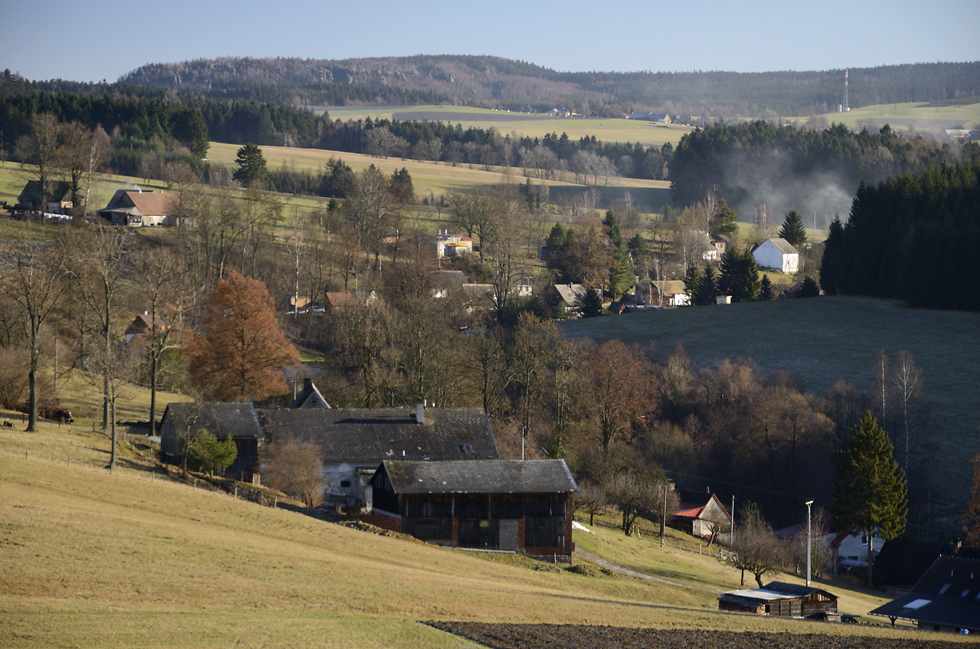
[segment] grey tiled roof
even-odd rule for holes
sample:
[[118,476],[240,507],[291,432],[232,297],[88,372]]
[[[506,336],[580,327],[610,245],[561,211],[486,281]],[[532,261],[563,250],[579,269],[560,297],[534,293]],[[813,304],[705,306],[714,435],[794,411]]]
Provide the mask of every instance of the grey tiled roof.
[[358,465],[375,467],[386,459],[415,460],[497,459],[498,454],[488,422],[482,410],[469,408],[447,408],[425,409],[423,424],[417,424],[414,410],[401,408],[379,409],[333,409],[258,410],[259,419],[268,438],[292,438],[315,443],[320,447],[322,460],[326,463],[348,462]]
[[799,254],[798,250],[791,244],[783,238],[773,238],[769,240],[784,254]]
[[170,403],[164,415],[165,418],[168,412],[173,419],[178,435],[186,431],[196,432],[203,428],[221,440],[230,435],[234,438],[260,438],[264,435],[256,417],[256,411],[251,403],[231,402],[220,402],[186,403]]
[[437,494],[460,493],[495,494],[518,493],[573,493],[579,490],[564,460],[537,460],[529,461],[507,460],[459,461],[427,462],[385,461],[383,466],[396,494]]
[[873,615],[915,620],[921,623],[943,625],[957,627],[980,628],[980,561],[958,557],[939,556],[910,592],[869,612]]

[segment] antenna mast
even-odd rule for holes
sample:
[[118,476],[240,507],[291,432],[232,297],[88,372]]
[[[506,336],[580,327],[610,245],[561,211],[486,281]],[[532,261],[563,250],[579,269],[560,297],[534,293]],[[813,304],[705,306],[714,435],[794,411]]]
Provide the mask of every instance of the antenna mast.
[[849,70],[845,68],[845,87],[844,110],[845,112],[849,112],[848,87],[848,74]]

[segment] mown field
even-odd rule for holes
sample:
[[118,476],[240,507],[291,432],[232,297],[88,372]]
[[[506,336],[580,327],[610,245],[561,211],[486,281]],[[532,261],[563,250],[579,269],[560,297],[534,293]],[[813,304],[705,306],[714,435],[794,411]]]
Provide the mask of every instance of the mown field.
[[[824,115],[828,123],[839,123],[856,130],[867,127],[871,130],[875,130],[886,124],[897,130],[936,133],[941,133],[944,129],[957,128],[971,129],[980,127],[980,103],[945,106],[934,106],[923,103],[898,103],[890,104],[854,107],[847,113],[839,113],[835,112]],[[804,116],[791,120],[799,123],[807,121],[808,117]]]
[[896,302],[860,298],[827,297],[680,309],[568,321],[561,326],[571,337],[588,336],[599,342],[616,337],[628,343],[655,343],[660,353],[668,355],[677,343],[682,345],[696,366],[709,366],[722,359],[751,359],[765,372],[788,370],[802,377],[806,390],[821,396],[838,378],[849,382],[860,391],[869,393],[875,359],[882,349],[893,360],[898,350],[909,350],[921,370],[924,387],[924,411],[916,423],[910,447],[912,455],[928,469],[936,485],[942,485],[943,494],[933,493],[932,517],[939,511],[945,518],[946,531],[952,535],[959,529],[958,517],[968,497],[972,468],[969,460],[980,451],[980,417],[975,406],[980,395],[980,313],[910,309]]
[[583,117],[561,118],[538,114],[509,112],[467,107],[434,105],[430,106],[396,107],[327,107],[330,119],[353,120],[372,118],[396,119],[402,121],[420,120],[446,122],[453,124],[461,124],[464,129],[471,127],[486,129],[495,128],[502,134],[515,133],[519,136],[541,138],[552,133],[559,135],[565,132],[572,141],[593,136],[604,142],[640,143],[646,147],[653,146],[659,147],[667,143],[677,144],[683,135],[691,131],[691,127],[679,125],[664,125],[642,120],[628,120],[620,118],[599,118]]
[[[144,444],[124,448],[120,465],[112,474],[103,469],[108,457],[108,438],[85,427],[44,426],[38,434],[0,427],[0,646],[7,648],[69,647],[473,647],[474,643],[426,625],[425,621],[581,625],[778,633],[777,639],[818,633],[832,645],[834,636],[856,636],[873,645],[875,639],[909,637],[909,631],[773,619],[717,612],[713,597],[698,592],[591,570],[576,572],[515,557],[465,553],[351,529],[283,509],[268,508],[173,481],[155,467]],[[634,566],[723,589],[737,580],[735,572],[721,568],[710,558],[660,548],[601,525],[593,540],[576,535],[576,542],[619,559],[635,554]],[[884,600],[841,586],[844,611],[862,613]]]
[[[422,162],[398,157],[381,158],[367,155],[326,150],[263,146],[262,151],[269,168],[284,168],[321,173],[330,157],[341,159],[356,172],[373,165],[385,173],[390,174],[404,167],[410,172],[417,197],[421,199],[433,195],[437,198],[449,192],[472,188],[489,187],[505,183],[518,184],[526,181],[520,168],[498,168],[488,171],[481,166],[460,164],[455,167],[447,163],[426,161]],[[669,200],[669,182],[615,177],[607,186],[598,188],[603,205],[611,205],[624,200],[627,190],[635,204],[658,209]],[[569,182],[532,180],[532,184],[546,188],[552,202],[559,202],[562,196],[579,195],[589,190],[586,186]],[[233,166],[240,145],[211,143],[209,157],[213,163]]]

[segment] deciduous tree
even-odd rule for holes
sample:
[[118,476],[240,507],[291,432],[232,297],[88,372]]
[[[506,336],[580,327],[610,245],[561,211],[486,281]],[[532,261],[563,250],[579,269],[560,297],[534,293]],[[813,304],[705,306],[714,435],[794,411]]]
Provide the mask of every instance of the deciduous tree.
[[977,454],[972,461],[974,468],[970,500],[962,516],[962,527],[964,534],[963,543],[968,546],[980,548],[980,454]]
[[768,573],[777,571],[783,562],[783,553],[779,542],[774,535],[771,527],[756,504],[750,502],[741,508],[741,521],[732,543],[732,552],[720,556],[733,567],[741,571],[741,583],[744,587],[744,577],[746,570],[753,575],[759,588],[763,587],[763,577]]
[[288,388],[281,369],[299,364],[299,354],[293,345],[285,338],[275,318],[273,300],[262,282],[231,271],[220,283],[211,298],[203,336],[192,338],[187,347],[187,352],[190,359],[189,372],[194,383],[208,399],[223,401],[228,400],[249,400],[260,401],[279,394],[284,394]]
[[301,499],[307,508],[316,508],[322,503],[324,484],[323,467],[319,448],[312,442],[287,438],[278,439],[267,445],[261,450],[262,470],[262,480],[265,485]]

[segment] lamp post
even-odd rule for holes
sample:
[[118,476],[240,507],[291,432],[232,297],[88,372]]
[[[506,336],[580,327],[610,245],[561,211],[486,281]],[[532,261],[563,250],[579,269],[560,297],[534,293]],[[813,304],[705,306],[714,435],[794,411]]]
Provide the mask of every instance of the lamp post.
[[806,556],[806,586],[809,587],[811,583],[811,507],[814,501],[810,500],[805,503],[808,511],[807,518]]

